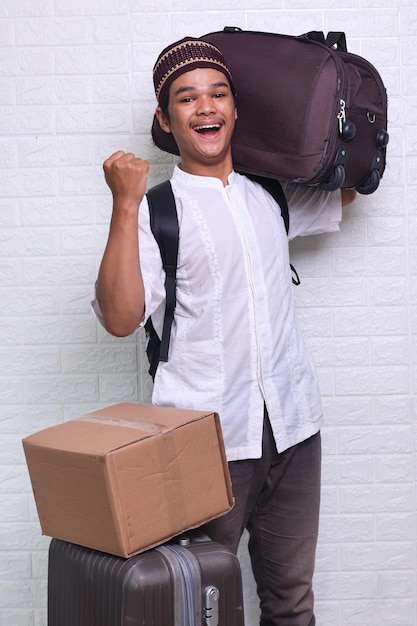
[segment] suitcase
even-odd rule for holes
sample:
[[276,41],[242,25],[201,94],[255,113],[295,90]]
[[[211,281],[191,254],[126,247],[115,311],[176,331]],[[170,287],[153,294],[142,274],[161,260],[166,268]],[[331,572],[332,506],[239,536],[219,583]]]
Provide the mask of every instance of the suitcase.
[[[232,143],[234,166],[237,171],[334,190],[340,187],[355,188],[362,194],[372,194],[377,188],[385,168],[388,139],[387,126],[387,95],[381,77],[373,65],[363,58],[347,52],[345,33],[329,33],[327,38],[320,32],[313,31],[299,37],[264,32],[246,31],[233,27],[227,27],[222,31],[210,33],[200,38],[217,46],[222,52],[231,71],[237,94],[238,117]],[[155,117],[151,130],[155,144],[164,151],[179,154],[173,136],[163,132]]]
[[173,541],[135,556],[126,559],[55,539],[51,540],[49,551],[48,582],[48,626],[208,626],[244,626],[241,571],[237,557],[219,544],[206,539],[195,540],[185,536],[175,542]]

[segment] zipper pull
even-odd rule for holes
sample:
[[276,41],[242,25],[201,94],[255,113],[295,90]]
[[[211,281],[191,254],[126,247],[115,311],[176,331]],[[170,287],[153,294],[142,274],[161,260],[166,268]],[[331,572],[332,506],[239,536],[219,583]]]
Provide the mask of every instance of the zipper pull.
[[346,104],[345,100],[341,99],[340,100],[340,107],[339,112],[337,117],[339,122],[339,132],[341,136],[343,132],[343,125],[346,120],[346,114],[345,107],[346,109]]
[[346,103],[344,99],[340,99],[340,107],[338,115],[339,129],[339,133],[343,140],[348,141],[352,140],[356,135],[356,125],[351,121],[346,119]]

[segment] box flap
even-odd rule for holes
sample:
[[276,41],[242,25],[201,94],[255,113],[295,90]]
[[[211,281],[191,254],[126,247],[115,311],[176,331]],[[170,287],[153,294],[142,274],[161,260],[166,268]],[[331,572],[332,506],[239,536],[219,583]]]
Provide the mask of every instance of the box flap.
[[211,414],[197,411],[187,411],[176,409],[155,407],[130,403],[119,403],[93,412],[81,417],[43,430],[28,436],[23,441],[23,445],[32,445],[64,451],[76,451],[80,454],[105,455],[122,447],[155,435],[170,431],[184,424]]

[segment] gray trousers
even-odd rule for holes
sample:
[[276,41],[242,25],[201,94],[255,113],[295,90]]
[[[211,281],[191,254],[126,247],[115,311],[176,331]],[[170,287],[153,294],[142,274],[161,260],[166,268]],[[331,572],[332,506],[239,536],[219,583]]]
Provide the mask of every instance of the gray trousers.
[[229,467],[235,501],[235,507],[224,516],[205,525],[204,530],[214,540],[223,544],[236,553],[242,533],[246,527],[250,535],[248,546],[260,601],[261,615],[260,626],[315,626],[314,601],[312,586],[319,520],[321,460],[321,442],[320,433],[297,445],[279,454],[276,449],[269,421],[266,415],[264,423],[262,459],[229,462]]

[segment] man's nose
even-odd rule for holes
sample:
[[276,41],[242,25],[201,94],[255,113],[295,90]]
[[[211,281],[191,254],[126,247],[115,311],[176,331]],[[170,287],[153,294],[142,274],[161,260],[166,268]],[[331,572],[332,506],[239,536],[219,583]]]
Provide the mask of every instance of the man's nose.
[[214,111],[215,111],[215,105],[214,101],[212,97],[208,95],[206,96],[203,95],[199,100],[198,103],[198,112],[200,112],[206,114],[210,113]]

